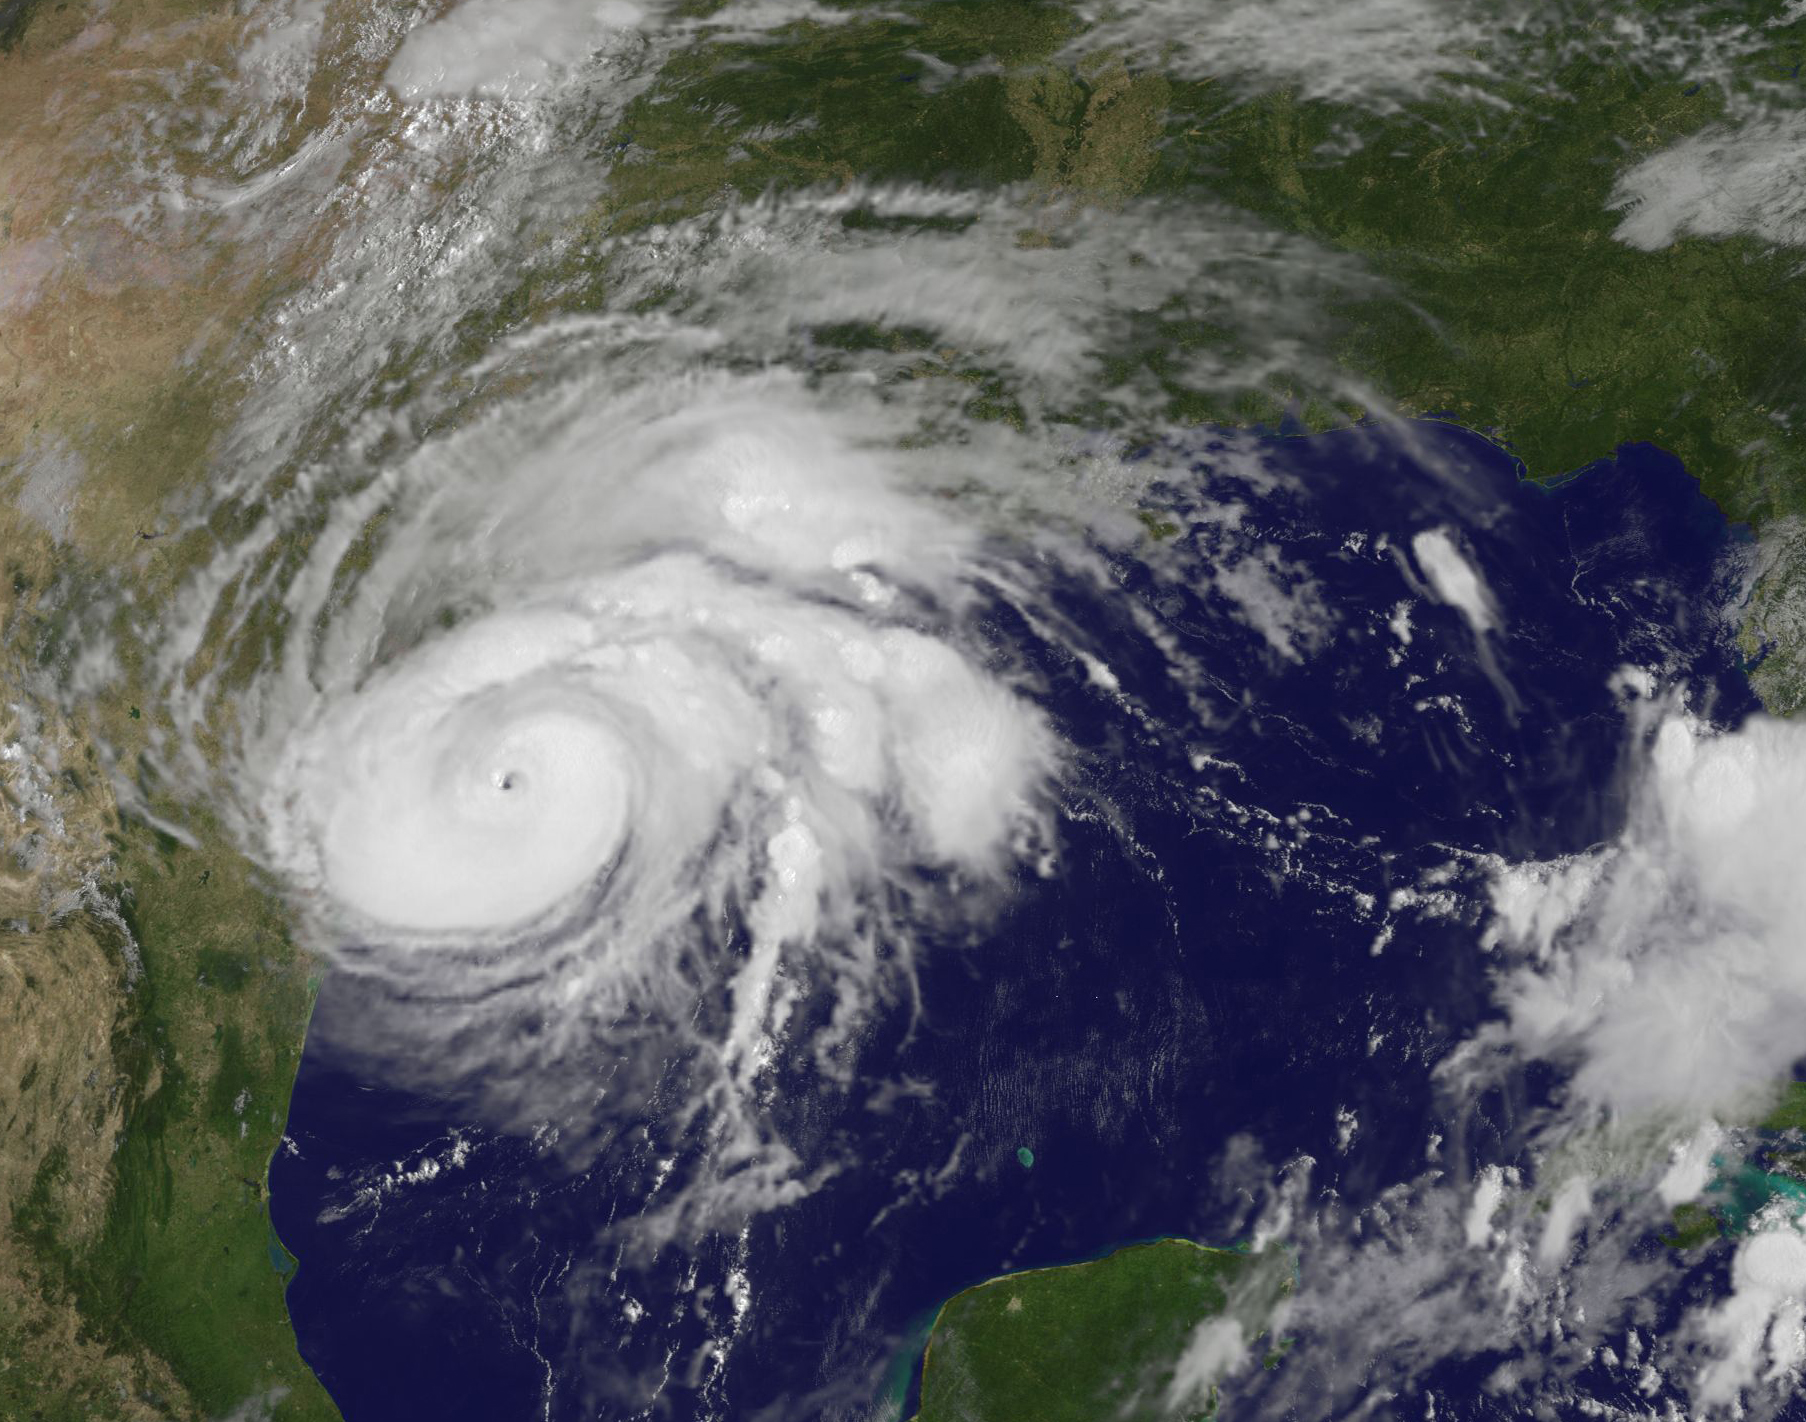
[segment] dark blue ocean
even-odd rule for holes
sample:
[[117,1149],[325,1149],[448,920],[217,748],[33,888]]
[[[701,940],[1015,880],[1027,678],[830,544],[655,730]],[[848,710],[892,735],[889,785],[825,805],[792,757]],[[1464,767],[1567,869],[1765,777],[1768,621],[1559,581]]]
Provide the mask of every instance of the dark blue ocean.
[[[776,1124],[804,1160],[840,1163],[807,1197],[700,1247],[636,1254],[620,1227],[643,1206],[644,1142],[628,1119],[576,1174],[542,1143],[473,1126],[455,1104],[390,1090],[309,1041],[271,1180],[274,1225],[300,1263],[288,1295],[301,1349],[351,1422],[506,1422],[507,1418],[855,1418],[911,1408],[923,1327],[944,1298],[995,1273],[1095,1256],[1127,1241],[1171,1234],[1229,1244],[1249,1228],[1249,1176],[1310,1155],[1317,1183],[1356,1205],[1421,1170],[1428,1138],[1440,1135],[1458,1170],[1515,1158],[1519,1123],[1556,1085],[1531,1071],[1478,1101],[1439,1098],[1431,1069],[1493,1012],[1472,873],[1455,872],[1441,913],[1417,902],[1426,872],[1479,855],[1542,860],[1607,840],[1624,822],[1632,729],[1608,679],[1625,663],[1659,669],[1710,719],[1733,724],[1756,708],[1722,615],[1739,590],[1746,546],[1674,458],[1638,444],[1549,488],[1523,483],[1509,454],[1460,428],[1419,422],[1404,440],[1369,429],[1264,441],[1262,460],[1285,477],[1252,483],[1230,476],[1233,449],[1147,450],[1166,511],[1157,559],[1109,553],[1112,595],[1078,577],[1049,591],[1050,608],[1108,661],[1122,694],[1102,695],[1079,658],[998,605],[988,635],[1034,667],[1048,714],[1074,751],[1055,876],[1025,872],[999,918],[920,957],[918,1002],[904,998],[866,1034],[853,1086],[817,1080],[807,1059],[785,1064]],[[1415,534],[1446,529],[1491,589],[1502,627],[1481,641],[1460,611],[1426,595],[1409,555]],[[1218,588],[1217,569],[1252,556],[1325,613],[1284,653]],[[1480,1362],[1437,1375],[1438,1396],[1479,1398]],[[1196,674],[1187,694],[1141,618],[1151,620]],[[329,977],[317,1010],[329,1022],[359,984]],[[1394,629],[1396,606],[1409,599],[1409,642]]]

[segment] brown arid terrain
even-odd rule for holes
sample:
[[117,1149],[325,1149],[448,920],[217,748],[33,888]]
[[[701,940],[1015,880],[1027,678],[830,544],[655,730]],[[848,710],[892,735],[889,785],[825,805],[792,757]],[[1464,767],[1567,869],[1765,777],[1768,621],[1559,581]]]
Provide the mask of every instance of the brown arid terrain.
[[290,1262],[270,1232],[263,1180],[281,1129],[311,995],[307,961],[289,945],[268,900],[238,856],[218,841],[185,844],[118,809],[96,744],[128,748],[143,711],[123,704],[111,735],[61,718],[51,688],[63,630],[38,614],[36,590],[74,560],[10,514],[4,603],[10,696],[0,757],[6,872],[0,900],[0,1248],[0,1416],[16,1419],[331,1416],[330,1406],[295,1353],[281,1294]]
[[[218,5],[19,3],[0,7],[0,481],[7,488],[0,601],[6,703],[0,715],[0,800],[5,808],[0,896],[0,1418],[12,1419],[333,1416],[330,1404],[296,1354],[281,1295],[290,1262],[269,1228],[263,1180],[280,1134],[311,995],[308,963],[288,942],[265,892],[222,835],[158,826],[154,784],[127,814],[115,803],[113,771],[130,775],[159,714],[114,621],[133,600],[181,573],[159,540],[158,509],[200,472],[236,394],[229,356],[256,311],[305,267],[309,222],[239,223],[227,203],[192,204],[187,194],[229,180],[235,158],[276,163],[307,122],[306,69],[287,71],[281,29]],[[87,714],[62,709],[100,663],[117,680]],[[268,104],[252,113],[218,102],[245,80]]]

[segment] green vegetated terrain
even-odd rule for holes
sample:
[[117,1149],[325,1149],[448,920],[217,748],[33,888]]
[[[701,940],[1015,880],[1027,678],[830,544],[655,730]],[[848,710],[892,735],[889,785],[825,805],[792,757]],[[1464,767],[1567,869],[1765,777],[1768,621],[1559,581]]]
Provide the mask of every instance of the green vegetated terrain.
[[[1657,252],[1640,251],[1613,239],[1621,216],[1609,206],[1618,176],[1635,161],[1720,118],[1712,92],[1678,79],[1651,81],[1607,65],[1582,62],[1556,72],[1552,97],[1516,96],[1512,113],[1485,118],[1447,105],[1387,126],[1279,95],[1224,109],[1206,122],[1174,174],[1287,227],[1361,256],[1393,284],[1396,296],[1349,305],[1339,344],[1344,360],[1411,412],[1443,412],[1506,440],[1535,478],[1575,471],[1627,441],[1654,441],[1679,456],[1734,519],[1806,509],[1806,461],[1769,416],[1794,407],[1806,354],[1798,338],[1806,311],[1790,258],[1747,242],[1685,239]],[[1315,157],[1344,121],[1367,130],[1361,147],[1333,161]]]
[[[67,1147],[52,1143],[11,1208],[0,1312],[0,1417],[50,1422],[94,1416],[332,1418],[338,1413],[297,1353],[283,1299],[292,1263],[270,1224],[266,1183],[269,1160],[279,1141],[311,997],[307,965],[287,943],[276,915],[230,850],[196,851],[128,831],[120,867],[124,922],[142,960],[142,974],[120,994],[110,1036],[106,1099],[113,1107],[110,1187],[97,1218],[85,1225],[75,1214],[83,1187]],[[5,1010],[32,1008],[30,987]],[[76,1351],[63,1349],[72,1321]]]
[[[289,941],[281,909],[219,827],[190,809],[181,816],[192,846],[118,810],[94,748],[96,727],[70,727],[56,784],[62,827],[36,846],[52,866],[50,886],[80,873],[87,885],[79,894],[44,893],[33,874],[0,872],[0,1309],[0,1418],[7,1422],[64,1422],[100,1418],[305,1422],[339,1415],[297,1351],[283,1296],[294,1265],[270,1224],[266,1176],[280,1140],[314,991],[311,962]],[[62,575],[45,540],[9,523],[0,627],[18,684],[31,682],[30,661],[55,661],[75,633],[54,614],[41,613],[40,591]],[[149,717],[125,695],[102,712],[106,742],[127,751],[141,747]],[[15,808],[25,787],[7,780],[3,799]]]
[[1789,1083],[1778,1101],[1759,1123],[1759,1129],[1770,1132],[1806,1131],[1806,1082],[1795,1081]]
[[[1054,200],[1119,204],[1131,198],[1223,205],[1357,261],[1381,286],[1328,302],[1320,342],[1391,411],[1451,418],[1500,440],[1536,479],[1556,478],[1607,457],[1623,442],[1654,442],[1678,456],[1732,520],[1763,529],[1806,511],[1806,447],[1793,431],[1806,383],[1806,298],[1795,255],[1750,238],[1684,238],[1653,252],[1617,240],[1616,186],[1637,161],[1726,120],[1724,89],[1604,43],[1605,19],[1541,43],[1543,67],[1521,78],[1477,80],[1460,96],[1424,96],[1383,114],[1285,91],[1251,94],[1228,80],[1177,80],[1101,55],[1075,66],[1053,62],[1080,30],[1067,9],[1015,0],[905,6],[909,26],[876,16],[794,25],[756,44],[711,46],[675,61],[619,126],[624,159],[611,186],[609,226],[689,216],[728,193],[899,181],[1038,184]],[[1261,395],[1216,398],[1172,384],[1174,411],[1198,421],[1323,424],[1375,412],[1277,371]],[[1729,82],[1788,95],[1801,86],[1799,26],[1762,31],[1765,6],[1725,6],[1714,22],[1752,26],[1767,46],[1741,59]],[[1790,710],[1806,692],[1790,633],[1757,679],[1775,709]],[[1173,324],[1140,354],[1156,376],[1175,368],[1188,348],[1227,340],[1227,332]],[[1628,8],[1646,20],[1680,12],[1680,6],[1650,0]],[[1770,577],[1771,603],[1795,581],[1786,568]],[[985,371],[951,371],[980,384]]]
[[[1286,1276],[1271,1257],[1204,1247],[1187,1240],[1169,1239],[1127,1247],[1100,1260],[1006,1275],[962,1292],[942,1307],[933,1325],[923,1365],[919,1422],[1092,1422],[1104,1416],[1128,1422],[1171,1418],[1167,1393],[1188,1341],[1201,1323],[1223,1314],[1235,1290],[1262,1294],[1267,1305],[1276,1301]],[[1214,1400],[1194,1416],[1211,1416]]]
[[[1346,365],[1409,413],[1445,413],[1508,442],[1535,478],[1567,474],[1633,440],[1658,442],[1681,457],[1736,520],[1806,510],[1806,458],[1770,416],[1793,409],[1806,372],[1806,308],[1790,257],[1745,240],[1683,239],[1663,251],[1643,252],[1615,239],[1614,186],[1635,161],[1724,119],[1717,88],[1596,58],[1559,63],[1520,86],[1498,81],[1494,97],[1427,98],[1386,115],[1282,92],[1250,96],[1226,82],[1178,82],[1104,56],[1074,68],[1050,62],[1080,31],[1069,11],[1044,4],[949,2],[908,8],[913,25],[881,17],[795,25],[760,43],[717,45],[679,57],[621,124],[617,139],[628,151],[611,187],[611,221],[667,219],[695,214],[728,192],[749,198],[769,189],[860,182],[1040,183],[1053,195],[1117,202],[1129,196],[1224,203],[1361,260],[1386,281],[1385,295],[1348,300],[1327,336]],[[1779,31],[1770,51],[1744,62],[1751,82],[1789,74],[1802,58],[1800,42]],[[924,54],[960,75],[988,56],[999,64],[936,83]],[[1310,392],[1277,386],[1275,409]]]

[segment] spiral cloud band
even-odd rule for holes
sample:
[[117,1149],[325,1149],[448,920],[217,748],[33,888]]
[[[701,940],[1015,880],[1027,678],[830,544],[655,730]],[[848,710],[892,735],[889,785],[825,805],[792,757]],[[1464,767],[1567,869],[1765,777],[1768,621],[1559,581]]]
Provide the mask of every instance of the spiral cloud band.
[[429,665],[389,679],[351,714],[330,719],[327,752],[307,766],[310,792],[326,809],[320,825],[326,881],[343,901],[385,924],[427,929],[496,928],[523,920],[583,884],[619,852],[632,792],[624,742],[606,720],[606,705],[559,671],[592,650],[582,643],[582,620],[555,611],[482,625],[432,651]]
[[[262,688],[267,760],[258,814],[273,863],[302,890],[341,956],[396,1001],[432,1007],[400,1017],[459,1047],[436,1066],[450,1075],[516,1079],[570,1070],[599,1021],[630,1035],[655,1017],[668,1033],[725,984],[730,1004],[705,1046],[723,1081],[749,1088],[799,1001],[827,990],[833,1034],[854,1029],[877,982],[875,929],[895,896],[928,898],[994,878],[1034,821],[1054,764],[1053,739],[1034,703],[978,663],[963,631],[985,562],[977,533],[896,484],[901,474],[782,378],[686,381],[684,389],[612,399],[582,383],[526,418],[517,409],[422,450],[400,477],[340,506],[339,527],[290,602],[302,625],[325,627],[312,674]],[[346,597],[342,561],[380,499],[385,533]],[[909,904],[909,922],[932,917],[932,904]],[[902,936],[881,950],[906,965]]]
[[[286,405],[253,405],[234,438],[231,486],[191,527],[212,545],[177,626],[157,629],[177,728],[164,761],[220,796],[242,839],[292,895],[309,941],[341,968],[311,1040],[379,1058],[379,1075],[467,1101],[484,1122],[559,1140],[576,1164],[640,1131],[619,1153],[661,1184],[660,1204],[707,1228],[810,1187],[780,1121],[803,1071],[849,1086],[876,1007],[912,990],[920,950],[982,927],[1014,874],[1050,866],[1055,788],[1084,795],[1044,683],[1079,664],[1103,695],[1114,676],[1051,588],[1118,608],[1183,695],[1196,679],[1185,656],[1115,584],[1110,549],[1143,543],[1134,495],[1156,472],[1120,458],[1118,427],[1164,429],[1167,390],[1130,374],[1075,425],[1073,402],[1159,318],[1235,319],[1251,286],[1267,297],[1247,317],[1248,361],[1227,372],[1207,363],[1167,378],[1242,391],[1291,358],[1320,292],[1355,276],[1223,213],[1196,219],[1151,206],[1133,231],[1134,261],[1108,214],[902,189],[763,200],[597,249],[612,284],[606,311],[508,330],[389,406],[360,386],[371,407],[345,438],[314,452]],[[858,213],[906,223],[909,237],[878,240]],[[966,408],[981,377],[997,417],[975,422]],[[1028,219],[1054,226],[1058,240],[1023,242]],[[309,389],[330,390],[341,372],[320,366]]]

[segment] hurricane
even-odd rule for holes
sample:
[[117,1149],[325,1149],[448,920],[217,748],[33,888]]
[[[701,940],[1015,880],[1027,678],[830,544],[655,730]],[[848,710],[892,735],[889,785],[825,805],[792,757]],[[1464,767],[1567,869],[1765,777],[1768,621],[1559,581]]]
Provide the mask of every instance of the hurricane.
[[[747,1090],[770,1061],[770,1033],[822,985],[832,985],[838,1033],[851,1032],[891,968],[907,968],[908,942],[884,924],[931,921],[937,904],[978,897],[1045,835],[1044,805],[1058,767],[1046,721],[972,633],[976,606],[997,592],[977,536],[903,487],[865,431],[810,406],[790,378],[689,378],[624,398],[580,383],[521,429],[514,413],[428,450],[385,497],[393,526],[339,607],[298,606],[297,623],[324,626],[306,686],[272,690],[252,812],[272,862],[312,900],[340,953],[418,1011],[431,1036],[462,1039],[460,1070],[546,1073],[584,1052],[583,1032],[630,1036],[642,1016],[681,1026],[707,990],[728,995],[719,1037],[695,1044]],[[452,585],[439,577],[448,540],[466,547]],[[509,1061],[530,1021],[531,1058]]]
[[[1018,880],[1058,872],[1057,807],[1092,792],[1045,704],[1046,652],[1109,688],[1109,658],[1047,594],[1059,586],[1109,606],[1111,554],[1139,536],[1132,491],[1155,477],[1119,458],[1130,418],[1159,431],[1157,393],[1128,387],[1082,422],[1062,408],[1108,355],[1134,351],[1139,326],[1158,308],[1243,312],[1242,273],[1278,281],[1274,311],[1301,321],[1327,278],[1316,262],[1226,218],[1175,261],[1175,215],[1151,207],[1132,225],[1146,262],[1109,261],[1121,231],[1096,215],[922,189],[763,204],[618,246],[621,304],[659,292],[651,314],[604,313],[503,339],[457,381],[498,392],[456,412],[429,395],[407,418],[440,426],[396,458],[368,461],[349,449],[245,492],[251,532],[210,559],[187,595],[194,614],[164,645],[178,729],[164,749],[168,770],[223,796],[242,843],[278,878],[322,953],[365,987],[314,1031],[399,1079],[459,1095],[497,1126],[550,1133],[575,1169],[627,1130],[660,1092],[681,1101],[658,1134],[696,1172],[648,1237],[723,1223],[803,1194],[839,1164],[802,1165],[767,1108],[803,1080],[850,1084],[873,1013],[912,998],[917,957],[985,927]],[[1281,642],[1290,636],[1272,573],[1251,562],[1235,571],[1246,604]],[[980,362],[1010,411],[975,430],[961,412]],[[1138,636],[1177,686],[1196,678],[1192,660],[1142,616]],[[875,213],[907,235],[876,240],[847,219]],[[1052,224],[1055,240],[1029,247],[1017,235],[1025,218]],[[1259,381],[1252,370],[1195,372],[1198,384]],[[1285,361],[1284,325],[1260,336]],[[268,648],[246,678],[243,647]]]
[[[1230,215],[1062,207],[1039,195],[894,188],[756,201],[608,245],[606,309],[507,332],[301,464],[247,457],[229,503],[195,509],[187,536],[214,542],[158,640],[172,717],[157,763],[218,805],[334,973],[309,1040],[356,1075],[455,1104],[470,1125],[334,1195],[319,1225],[373,1230],[408,1182],[452,1179],[517,1141],[549,1172],[528,1198],[605,1190],[589,1228],[617,1265],[574,1271],[561,1286],[573,1330],[619,1312],[628,1335],[546,1395],[649,1397],[638,1350],[682,1346],[709,1360],[686,1384],[718,1406],[744,1333],[768,1241],[796,1211],[861,1208],[874,1149],[852,1123],[946,1091],[896,1064],[945,1040],[949,975],[1003,982],[1094,873],[1153,944],[1226,889],[1313,904],[1289,931],[1312,943],[1328,915],[1371,966],[1327,968],[1367,1019],[1367,1056],[1394,1060],[1432,1132],[1498,1134],[1467,1171],[1346,1180],[1416,1221],[1382,1265],[1367,1212],[1305,1196],[1324,1156],[1353,1152],[1376,1101],[1338,1100],[1288,1164],[1239,1136],[1209,1170],[1246,1188],[1240,1221],[1263,1240],[1307,1240],[1293,1297],[1244,1308],[1195,1336],[1170,1396],[1185,1408],[1226,1387],[1251,1416],[1343,1403],[1371,1372],[1423,1391],[1487,1351],[1458,1309],[1535,1331],[1569,1289],[1598,1289],[1596,1332],[1630,1276],[1631,1238],[1606,1228],[1564,1273],[1593,1195],[1567,1161],[1620,1113],[1680,1130],[1765,1083],[1796,1045],[1783,1033],[1719,1094],[1696,1094],[1702,1062],[1636,1063],[1700,929],[1642,951],[1648,986],[1601,1017],[1587,983],[1627,972],[1611,947],[1672,919],[1639,877],[1685,887],[1660,797],[1696,752],[1721,757],[1717,614],[1744,575],[1734,552],[1698,554],[1677,586],[1636,582],[1608,492],[1529,494],[1474,449],[1379,409],[1325,469],[1261,436],[1187,429],[1174,406],[1292,381],[1330,401],[1373,398],[1314,357],[1306,331],[1372,282]],[[976,1146],[958,1113],[935,1129],[940,1166],[889,1164],[874,1222],[939,1198]],[[1261,983],[1288,929],[1211,910],[1216,945],[1189,968]],[[1155,334],[1189,318],[1235,325],[1244,357],[1155,372],[1141,362]],[[1371,1356],[1373,1295],[1326,1288],[1339,1269],[1439,1297]],[[1545,1061],[1573,1075],[1569,1093],[1486,1127],[1470,1103],[1521,1091]],[[1490,987],[1471,961],[1445,982],[1407,966],[1452,930],[1502,956]],[[1253,1378],[1245,1353],[1263,1329],[1349,1360]],[[1580,606],[1601,672],[1579,688],[1540,661]],[[1228,1058],[1211,1098],[1253,1123],[1274,1106]],[[891,1345],[848,1342],[838,1386],[858,1390]],[[1111,958],[1120,985],[1171,970],[1153,945]],[[1360,711],[1308,728],[1292,707],[1333,704],[1352,685]],[[1475,1273],[1535,1261],[1498,1303]],[[1631,1152],[1650,1181],[1668,1169],[1659,1131]],[[1196,872],[1169,846],[1177,833],[1213,844]],[[700,1277],[732,1310],[686,1305]],[[1555,526],[1596,552],[1544,551]],[[1603,800],[1570,767],[1605,764]],[[248,422],[247,451],[282,445]]]

